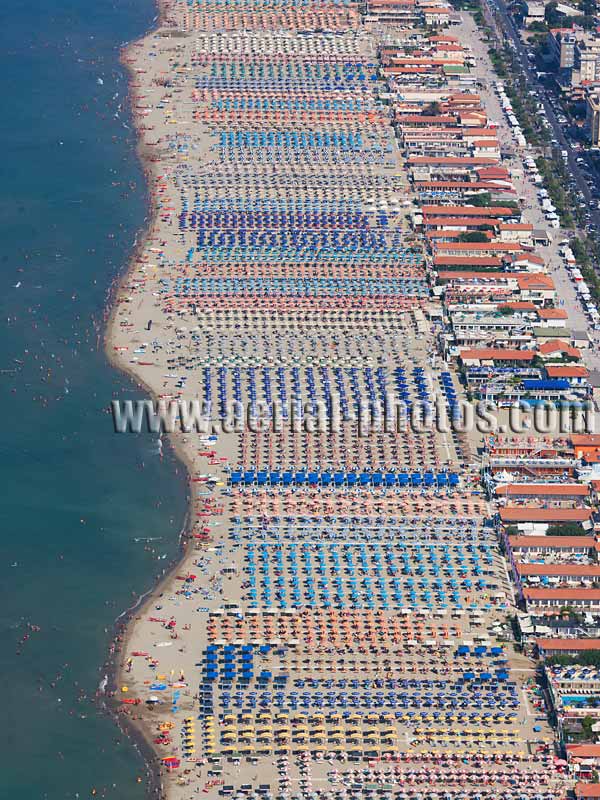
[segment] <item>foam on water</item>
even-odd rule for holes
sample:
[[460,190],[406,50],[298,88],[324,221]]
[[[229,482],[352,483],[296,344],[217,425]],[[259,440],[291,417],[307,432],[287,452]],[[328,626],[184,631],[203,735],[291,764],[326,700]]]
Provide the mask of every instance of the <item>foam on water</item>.
[[30,800],[87,797],[94,786],[98,796],[131,800],[143,797],[141,760],[111,721],[99,716],[90,700],[103,677],[102,665],[116,617],[143,592],[176,552],[177,538],[185,513],[185,484],[168,452],[159,460],[152,437],[116,436],[106,409],[112,397],[134,397],[140,393],[106,363],[100,339],[106,295],[112,280],[123,269],[146,213],[145,187],[125,106],[126,76],[118,61],[120,43],[140,36],[151,24],[155,9],[151,0],[100,0],[94,4],[78,0],[18,0],[3,5],[0,29],[0,70],[3,77],[3,123],[0,127],[0,217],[3,221],[0,260],[0,400],[3,423],[0,465],[3,501],[0,507],[0,645],[2,649],[3,713],[0,748],[3,796]]

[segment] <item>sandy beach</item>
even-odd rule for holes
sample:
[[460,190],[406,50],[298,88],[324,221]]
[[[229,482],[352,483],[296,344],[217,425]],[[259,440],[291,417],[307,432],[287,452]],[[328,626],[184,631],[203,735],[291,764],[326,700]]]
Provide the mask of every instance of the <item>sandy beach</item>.
[[441,357],[429,264],[410,226],[409,185],[377,70],[383,31],[362,21],[358,7],[323,4],[197,4],[162,2],[159,26],[123,54],[131,75],[131,99],[151,191],[152,215],[147,233],[117,294],[106,340],[111,362],[134,377],[155,399],[198,398],[210,406],[211,421],[218,430],[235,402],[255,419],[259,406],[328,403],[335,391],[341,418],[336,431],[308,432],[284,415],[278,428],[270,416],[260,431],[171,433],[168,438],[189,473],[190,511],[181,561],[137,610],[120,645],[115,704],[152,746],[163,793],[171,800],[211,797],[370,797],[462,796],[512,797],[517,780],[521,797],[562,797],[563,785],[549,767],[552,732],[529,702],[533,663],[502,642],[502,629],[514,600],[490,517],[493,512],[478,486],[477,440],[451,431],[361,431],[352,411],[393,389],[415,403],[458,381]]

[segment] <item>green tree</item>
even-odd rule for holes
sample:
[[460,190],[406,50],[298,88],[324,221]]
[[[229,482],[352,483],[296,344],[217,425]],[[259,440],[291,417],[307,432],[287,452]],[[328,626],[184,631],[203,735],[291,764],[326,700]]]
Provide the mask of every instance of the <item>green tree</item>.
[[483,243],[488,241],[488,238],[485,233],[478,231],[468,231],[460,234],[459,241],[467,243]]
[[556,524],[552,524],[548,526],[548,535],[555,536],[580,536],[585,535],[585,532],[579,523],[573,522],[566,522],[568,523]]
[[482,207],[489,207],[491,200],[491,194],[488,192],[484,192],[479,194],[469,195],[467,199],[468,204],[475,206]]

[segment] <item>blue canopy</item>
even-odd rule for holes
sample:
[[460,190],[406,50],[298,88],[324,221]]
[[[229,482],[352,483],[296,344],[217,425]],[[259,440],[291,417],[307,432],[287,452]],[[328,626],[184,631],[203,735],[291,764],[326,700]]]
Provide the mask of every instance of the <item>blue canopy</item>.
[[523,379],[523,386],[525,390],[563,390],[569,388],[569,381],[563,378],[561,379]]

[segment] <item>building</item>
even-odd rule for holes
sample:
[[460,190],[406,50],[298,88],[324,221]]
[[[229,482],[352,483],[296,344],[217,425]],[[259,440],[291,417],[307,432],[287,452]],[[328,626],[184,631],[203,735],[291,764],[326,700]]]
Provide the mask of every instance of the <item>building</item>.
[[540,327],[558,327],[562,329],[566,328],[566,322],[568,318],[568,314],[564,309],[554,308],[537,308],[537,313],[539,320]]
[[529,500],[537,498],[558,502],[563,501],[581,501],[588,497],[590,491],[588,486],[578,483],[515,483],[498,486],[495,491],[496,496],[502,498],[510,498],[516,500]]
[[535,354],[532,350],[525,350],[502,348],[475,348],[475,349],[460,350],[460,356],[462,363],[466,366],[473,366],[477,367],[486,366],[508,366],[515,367],[520,365],[529,364],[533,361]]
[[424,15],[425,24],[428,26],[439,26],[448,25],[450,21],[450,10],[448,7],[436,6],[431,6],[420,9]]
[[591,342],[589,334],[586,330],[573,330],[571,333],[571,343],[575,348],[582,349],[589,349]]
[[540,616],[520,614],[517,617],[522,643],[529,647],[533,645],[537,648],[537,641],[547,639],[570,639],[588,637],[598,637],[600,633],[600,623],[598,619],[589,614],[584,615],[584,620],[579,616],[574,616],[566,614],[561,614]]
[[588,783],[578,782],[575,787],[574,791],[576,800],[598,800],[600,797],[600,783]]
[[513,568],[513,573],[519,598],[524,600],[524,593],[527,587],[545,586],[566,587],[600,586],[600,565],[596,564],[583,565],[579,564],[536,564],[516,562]]
[[600,463],[600,434],[573,434],[570,438],[573,448],[575,457],[583,461],[588,464]]
[[495,476],[503,475],[505,480],[518,480],[522,477],[528,480],[533,478],[542,479],[550,477],[561,477],[566,480],[573,475],[576,468],[580,466],[579,460],[575,458],[572,447],[562,440],[558,442],[551,439],[516,439],[499,436],[488,443],[490,473]]
[[571,388],[575,388],[588,387],[589,372],[586,367],[580,365],[562,366],[553,366],[549,365],[546,369],[547,377],[551,379],[564,379],[568,381]]
[[544,658],[557,655],[561,655],[578,656],[581,652],[600,650],[600,638],[581,638],[565,639],[541,638],[536,640],[536,646],[541,657]]
[[526,523],[549,525],[557,525],[575,523],[583,524],[591,520],[592,512],[590,508],[549,508],[514,506],[507,506],[499,509],[499,515],[501,522],[505,525],[518,525]]
[[580,721],[587,717],[596,720],[600,720],[600,670],[594,666],[580,665],[576,664],[569,666],[546,664],[544,670],[547,688],[547,694],[558,721],[559,738],[563,741],[567,740],[571,737],[565,735],[565,729],[569,730],[571,721]]
[[586,34],[583,39],[578,41],[575,50],[575,68],[578,72],[578,84],[590,82],[592,83],[600,79],[600,38],[595,34],[590,35]]
[[458,310],[450,312],[453,343],[455,347],[465,347],[470,349],[490,346],[504,348],[531,348],[535,343],[533,335],[531,322],[518,313],[512,314],[485,313],[482,309],[471,312]]
[[575,49],[577,41],[576,37],[571,29],[551,29],[548,34],[548,46],[555,62],[560,70],[570,70],[574,68],[575,64]]
[[523,589],[523,601],[525,605],[525,610],[529,613],[554,613],[563,608],[571,608],[576,611],[581,612],[600,613],[600,589],[586,588],[527,588]]
[[588,92],[586,99],[586,126],[592,148],[600,146],[600,94],[593,92]]
[[513,563],[520,560],[530,560],[550,556],[559,563],[581,562],[582,558],[595,558],[596,548],[596,540],[591,536],[547,536],[529,535],[519,536],[505,536],[505,546]]
[[568,744],[565,748],[566,755],[570,773],[577,776],[581,780],[592,780],[594,772],[597,772],[600,768],[600,745],[596,744]]
[[414,25],[418,24],[420,16],[416,11],[415,0],[367,0],[366,8],[369,21],[373,21],[377,20],[394,24]]
[[526,5],[527,13],[524,21],[526,26],[528,27],[535,23],[545,23],[545,6],[543,3],[531,2],[527,2]]

